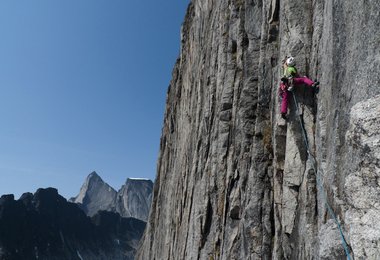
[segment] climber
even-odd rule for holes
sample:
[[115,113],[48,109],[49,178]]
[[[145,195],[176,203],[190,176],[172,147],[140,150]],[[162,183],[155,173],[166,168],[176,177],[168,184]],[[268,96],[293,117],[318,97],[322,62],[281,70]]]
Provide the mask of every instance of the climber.
[[279,94],[282,99],[281,106],[281,114],[282,118],[287,119],[287,109],[288,105],[289,91],[293,90],[294,86],[301,85],[303,84],[309,86],[307,87],[312,87],[316,94],[319,92],[319,81],[313,81],[305,76],[301,77],[299,76],[295,67],[295,59],[292,57],[286,57],[283,63],[283,67],[284,73],[280,83]]

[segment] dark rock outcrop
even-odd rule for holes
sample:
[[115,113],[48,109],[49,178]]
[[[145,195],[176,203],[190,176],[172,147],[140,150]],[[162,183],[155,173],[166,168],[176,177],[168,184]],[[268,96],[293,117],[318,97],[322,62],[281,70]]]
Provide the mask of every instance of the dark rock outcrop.
[[35,194],[27,193],[21,196],[19,200],[15,201],[13,195],[3,195],[0,200],[0,258],[5,260],[12,259],[133,259],[137,244],[141,237],[145,226],[145,222],[131,218],[121,218],[119,214],[107,212],[100,212],[91,219],[75,204],[67,202],[64,198],[59,195],[56,189],[49,188],[47,189],[39,189]]
[[[150,217],[137,259],[342,259],[346,257],[336,223],[328,209],[326,201],[336,216],[356,259],[375,259],[379,256],[380,234],[377,226],[380,210],[378,202],[380,198],[379,141],[380,112],[375,100],[369,99],[380,94],[380,55],[379,51],[380,5],[377,1],[273,0],[193,0],[190,4],[182,27],[181,52],[173,71],[173,77],[167,95],[167,103],[161,140],[159,162]],[[290,54],[296,58],[299,74],[319,79],[322,88],[317,96],[308,87],[299,87],[293,92],[301,106],[296,112],[294,101],[290,101],[289,119],[285,122],[279,115],[279,100],[277,91],[281,74],[282,58]],[[304,123],[311,154],[307,152],[298,118]]]

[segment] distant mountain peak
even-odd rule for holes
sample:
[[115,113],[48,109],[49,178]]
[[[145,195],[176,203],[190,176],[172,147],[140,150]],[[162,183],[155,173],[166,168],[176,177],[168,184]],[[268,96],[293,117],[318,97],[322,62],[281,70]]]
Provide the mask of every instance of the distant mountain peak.
[[144,221],[147,220],[150,208],[152,197],[153,184],[152,180],[145,178],[127,178],[125,184],[121,187],[119,191],[115,191],[112,187],[105,183],[97,173],[93,170],[87,177],[77,197],[70,199],[71,202],[78,203],[82,209],[86,212],[87,215],[92,216],[101,210],[116,212],[125,217],[134,217]]
[[76,203],[80,204],[87,215],[92,216],[100,210],[111,210],[115,208],[115,200],[117,192],[113,188],[103,181],[101,177],[94,171],[87,176],[84,184],[83,184],[77,197],[71,199],[70,201]]
[[92,172],[87,176],[86,181],[87,182],[102,182],[104,183],[103,179],[94,171]]
[[118,193],[117,197],[116,210],[123,216],[130,217],[134,217],[146,221],[148,217],[150,209],[152,198],[153,184],[152,180],[143,178],[127,178],[126,184],[122,186]]
[[94,175],[95,175],[99,176],[96,171],[92,171],[89,175],[89,176]]
[[153,183],[153,181],[147,178],[127,178],[126,183],[133,182],[133,183],[140,182],[144,182]]

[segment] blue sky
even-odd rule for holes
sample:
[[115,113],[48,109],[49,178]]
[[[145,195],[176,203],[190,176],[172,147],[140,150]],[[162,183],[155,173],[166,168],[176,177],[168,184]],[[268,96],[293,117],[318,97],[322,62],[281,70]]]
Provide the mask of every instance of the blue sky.
[[155,175],[167,88],[170,82],[172,68],[179,53],[180,43],[180,29],[189,1],[171,0],[160,1],[146,0],[54,0],[0,1],[0,179],[0,194],[14,193],[18,198],[23,192],[33,192],[40,187],[56,187],[62,195],[68,198],[77,194],[86,176],[94,170],[114,188],[119,189],[128,177],[141,177],[154,179]]

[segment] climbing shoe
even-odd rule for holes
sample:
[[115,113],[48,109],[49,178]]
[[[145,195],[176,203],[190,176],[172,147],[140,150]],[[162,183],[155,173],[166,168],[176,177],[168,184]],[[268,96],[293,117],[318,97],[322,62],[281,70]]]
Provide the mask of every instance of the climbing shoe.
[[285,84],[289,83],[288,82],[288,78],[286,77],[282,77],[281,79],[281,83],[282,82]]
[[319,92],[319,83],[320,85],[319,81],[315,81],[312,86],[313,89],[316,94],[320,93]]
[[312,86],[312,87],[316,87],[320,84],[319,81],[315,81]]
[[285,113],[281,113],[281,117],[286,120],[287,120],[287,114]]

